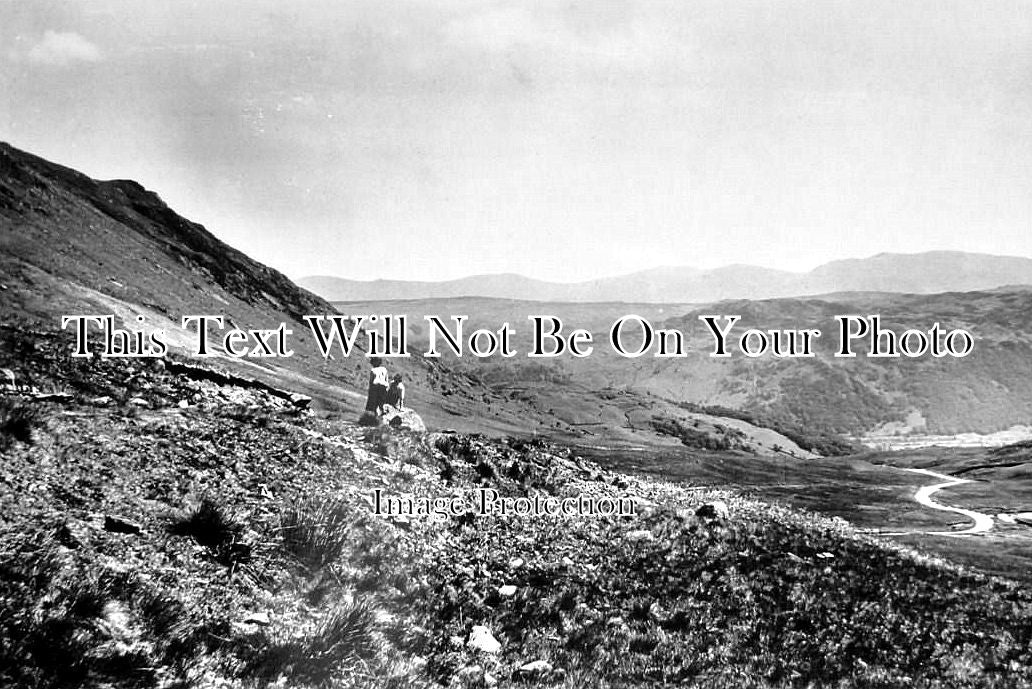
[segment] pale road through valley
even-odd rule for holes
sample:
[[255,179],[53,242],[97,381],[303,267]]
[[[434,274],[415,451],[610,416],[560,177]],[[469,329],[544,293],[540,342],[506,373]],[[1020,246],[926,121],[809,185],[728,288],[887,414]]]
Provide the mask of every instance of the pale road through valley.
[[932,499],[933,494],[942,489],[972,482],[968,479],[961,479],[926,469],[918,469],[909,468],[901,470],[926,475],[943,481],[919,488],[914,495],[914,500],[924,506],[936,510],[952,512],[962,515],[972,520],[973,524],[965,529],[952,531],[917,531],[895,532],[891,533],[879,532],[879,535],[896,536],[916,534],[952,536],[967,536],[987,532],[993,528],[993,516],[972,510],[940,504]]

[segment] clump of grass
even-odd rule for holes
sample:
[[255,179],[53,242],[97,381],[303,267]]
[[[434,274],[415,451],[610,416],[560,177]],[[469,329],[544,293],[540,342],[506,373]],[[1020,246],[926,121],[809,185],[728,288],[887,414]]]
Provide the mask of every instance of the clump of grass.
[[288,681],[316,685],[323,685],[347,675],[360,675],[361,668],[378,654],[382,645],[375,634],[376,626],[375,611],[364,602],[341,604],[330,612],[322,623],[307,635],[297,638],[266,642],[252,657],[243,674],[269,681],[284,678]]
[[284,547],[300,564],[313,571],[318,570],[340,559],[347,549],[354,516],[346,502],[334,499],[305,498],[292,504],[281,513],[279,529]]
[[184,515],[173,520],[169,528],[170,534],[191,537],[199,544],[211,550],[218,562],[230,567],[242,564],[250,560],[252,554],[250,546],[242,540],[243,525],[215,501],[206,496],[197,507]]
[[14,441],[32,443],[32,430],[39,424],[40,414],[38,409],[23,403],[4,398],[0,400],[0,449],[6,449]]
[[0,600],[4,601],[0,617],[0,686],[68,687],[75,686],[150,686],[158,684],[158,668],[183,667],[208,649],[209,632],[227,633],[225,629],[215,629],[193,618],[181,601],[133,572],[113,570],[61,550],[52,539],[41,532],[6,540],[0,547]]

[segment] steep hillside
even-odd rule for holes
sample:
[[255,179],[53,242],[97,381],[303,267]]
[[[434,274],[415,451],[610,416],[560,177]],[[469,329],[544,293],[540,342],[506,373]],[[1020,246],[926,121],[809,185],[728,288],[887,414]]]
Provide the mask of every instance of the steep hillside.
[[[758,302],[725,302],[713,306],[717,313],[742,315],[738,330],[813,327],[823,330],[813,359],[735,358],[726,368],[709,402],[726,403],[760,413],[854,434],[872,431],[887,423],[898,422],[901,429],[932,433],[991,432],[1032,421],[1032,295],[1024,290],[988,292],[948,293],[934,295],[843,294],[833,299],[777,300]],[[910,328],[926,332],[937,322],[946,330],[966,329],[975,340],[973,351],[964,358],[922,356],[915,358],[868,358],[869,338],[854,343],[855,358],[835,358],[839,340],[837,314],[881,315],[881,327],[899,335]],[[696,328],[701,310],[667,323],[674,326]],[[662,385],[662,377],[654,374],[644,386]]]
[[[183,315],[224,315],[227,328],[273,330],[283,323],[292,331],[292,358],[229,358],[216,345],[206,364],[314,397],[317,408],[357,411],[364,401],[368,367],[361,339],[351,357],[324,360],[301,316],[337,313],[328,303],[290,282],[285,276],[223,243],[202,226],[175,214],[156,194],[129,180],[98,181],[0,142],[0,303],[3,307],[3,324],[41,332],[57,332],[65,314],[112,314],[118,327],[149,332],[164,330],[172,356],[188,356],[196,347],[196,331],[181,328]],[[404,373],[409,381],[410,401],[437,425],[498,432],[515,432],[528,417],[536,419],[534,411],[513,403],[487,420],[469,412],[492,393],[463,376],[419,357],[392,360],[392,369]],[[13,358],[0,363],[31,385],[35,374]],[[72,331],[63,333],[70,343]]]

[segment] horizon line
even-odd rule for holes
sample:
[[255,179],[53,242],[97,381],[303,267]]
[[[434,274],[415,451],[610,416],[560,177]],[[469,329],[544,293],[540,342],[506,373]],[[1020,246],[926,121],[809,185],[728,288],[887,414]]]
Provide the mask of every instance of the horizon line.
[[408,279],[384,277],[363,280],[337,275],[317,274],[287,275],[295,284],[302,280],[331,279],[371,285],[378,283],[431,284],[444,284],[473,279],[494,278],[517,278],[544,284],[569,286],[576,285],[584,285],[595,282],[628,277],[663,270],[676,270],[693,271],[700,274],[710,273],[733,268],[747,268],[782,273],[795,276],[802,276],[813,272],[822,267],[838,263],[869,260],[883,256],[915,257],[936,254],[948,254],[1032,261],[1032,257],[1013,254],[1002,254],[945,249],[932,249],[927,251],[911,252],[882,251],[867,256],[838,258],[819,263],[807,270],[791,270],[756,264],[742,263],[731,263],[709,268],[701,268],[689,265],[664,264],[622,273],[602,275],[586,279],[563,281],[539,278],[516,272],[472,273],[453,278],[435,280],[429,279]]

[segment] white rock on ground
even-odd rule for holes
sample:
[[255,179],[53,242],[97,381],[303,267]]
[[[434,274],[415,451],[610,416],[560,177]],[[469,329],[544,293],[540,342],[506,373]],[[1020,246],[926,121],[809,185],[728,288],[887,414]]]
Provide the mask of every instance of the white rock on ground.
[[476,625],[472,629],[466,644],[468,648],[490,654],[497,654],[501,649],[501,644],[495,639],[490,630],[486,626]]
[[544,660],[536,660],[520,666],[519,673],[525,675],[538,675],[548,673],[552,671],[553,667],[550,663]]
[[640,529],[628,532],[625,536],[625,540],[632,542],[645,541],[649,541],[653,540],[653,534],[648,529]]

